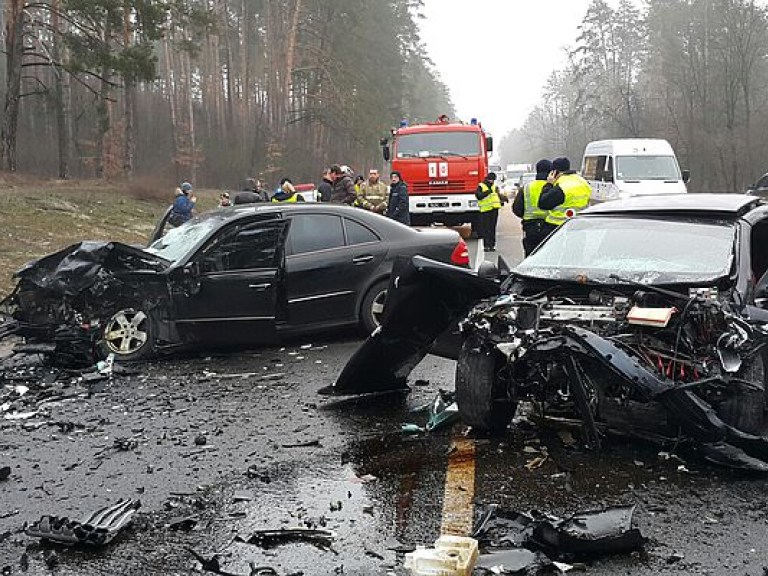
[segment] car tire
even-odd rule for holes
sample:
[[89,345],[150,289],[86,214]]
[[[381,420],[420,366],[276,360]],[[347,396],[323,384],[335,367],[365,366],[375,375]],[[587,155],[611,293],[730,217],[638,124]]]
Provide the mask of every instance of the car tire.
[[463,342],[457,363],[455,383],[456,389],[456,399],[461,419],[466,424],[482,431],[494,434],[502,433],[512,420],[518,404],[508,396],[506,384],[498,374],[504,363],[500,353],[485,346],[477,338],[471,337]]
[[154,320],[151,313],[142,309],[142,307],[127,307],[119,310],[102,322],[103,327],[101,337],[101,350],[105,355],[114,354],[116,359],[123,361],[136,361],[146,359],[154,353],[155,337],[155,329]]
[[371,334],[380,324],[381,318],[383,312],[389,280],[383,280],[376,283],[369,289],[364,298],[361,306],[360,315],[360,323],[363,329],[367,334]]
[[743,432],[760,435],[764,432],[765,422],[766,384],[766,364],[764,354],[758,353],[746,359],[736,376],[737,379],[757,384],[760,388],[759,390],[742,390],[733,394],[716,407],[717,414],[726,423]]

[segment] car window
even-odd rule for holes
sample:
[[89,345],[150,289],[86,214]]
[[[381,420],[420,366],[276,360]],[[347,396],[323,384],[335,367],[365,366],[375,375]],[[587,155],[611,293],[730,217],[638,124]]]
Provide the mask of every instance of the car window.
[[291,226],[289,234],[289,254],[300,254],[344,246],[344,232],[342,226],[342,217],[329,214],[300,214],[292,217]]
[[351,219],[345,218],[344,221],[347,237],[347,245],[353,245],[379,241],[378,237],[375,233],[365,226]]
[[248,225],[230,228],[223,233],[204,254],[201,259],[201,264],[204,272],[215,272],[235,270],[272,268],[277,266],[278,246],[281,231],[284,226],[284,222],[270,222],[268,223],[255,223]]
[[763,189],[768,189],[768,175],[763,175],[765,176],[761,177],[756,186],[756,188]]

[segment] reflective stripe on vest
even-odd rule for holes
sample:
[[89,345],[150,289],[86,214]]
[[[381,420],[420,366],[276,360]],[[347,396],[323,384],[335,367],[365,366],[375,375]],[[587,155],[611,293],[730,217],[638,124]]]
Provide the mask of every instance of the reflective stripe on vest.
[[555,183],[562,190],[565,197],[564,202],[555,208],[549,211],[545,219],[547,223],[559,226],[563,224],[567,219],[574,216],[581,210],[587,207],[591,196],[591,188],[587,182],[580,176],[576,174],[564,174],[559,177]]
[[535,180],[526,184],[523,189],[524,199],[524,209],[523,220],[542,220],[546,218],[548,211],[538,208],[538,202],[543,187],[546,183],[546,180]]
[[498,194],[498,188],[494,185],[490,188],[482,181],[479,186],[483,192],[490,190],[490,194],[479,200],[478,201],[478,207],[480,212],[487,212],[494,209],[501,209],[501,201]]
[[293,203],[297,202],[297,194],[293,194],[291,197],[281,200],[275,197],[273,197],[271,201],[275,203],[282,203],[284,202]]

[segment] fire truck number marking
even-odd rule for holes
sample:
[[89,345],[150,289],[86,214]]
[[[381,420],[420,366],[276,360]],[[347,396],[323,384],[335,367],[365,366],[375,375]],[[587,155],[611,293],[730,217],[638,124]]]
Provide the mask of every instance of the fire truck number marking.
[[430,178],[438,177],[437,176],[437,163],[432,162],[428,164],[428,174]]
[[448,175],[448,163],[446,162],[443,162],[439,163],[439,176],[442,177],[447,177]]

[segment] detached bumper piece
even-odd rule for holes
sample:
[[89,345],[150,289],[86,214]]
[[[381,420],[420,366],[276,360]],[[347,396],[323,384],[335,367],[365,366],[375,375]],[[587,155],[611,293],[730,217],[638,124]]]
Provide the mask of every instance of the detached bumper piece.
[[130,522],[135,512],[140,506],[140,501],[132,499],[121,499],[115,505],[99,509],[88,514],[80,521],[70,520],[66,517],[53,516],[45,515],[38,521],[27,527],[25,531],[27,535],[62,544],[77,545],[104,546],[113,540]]

